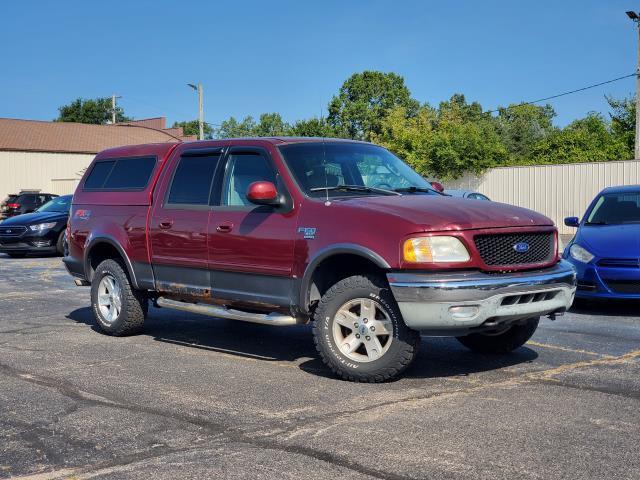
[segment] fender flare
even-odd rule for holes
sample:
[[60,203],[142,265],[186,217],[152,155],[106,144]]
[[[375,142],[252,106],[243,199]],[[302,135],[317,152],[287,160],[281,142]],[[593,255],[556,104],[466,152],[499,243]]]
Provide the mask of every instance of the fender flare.
[[333,256],[343,254],[349,254],[358,256],[370,261],[380,268],[387,270],[392,268],[385,259],[380,255],[372,250],[357,244],[345,243],[340,243],[329,246],[318,251],[314,255],[307,265],[300,283],[299,294],[299,307],[304,313],[308,313],[310,286],[311,288],[311,280],[316,269],[323,261]]
[[106,243],[115,248],[123,259],[133,287],[137,289],[139,288],[136,276],[131,262],[127,254],[117,240],[112,235],[101,234],[98,236],[94,237],[89,241],[84,250],[84,257],[83,262],[84,264],[85,278],[91,281],[89,257],[92,250],[97,244]]

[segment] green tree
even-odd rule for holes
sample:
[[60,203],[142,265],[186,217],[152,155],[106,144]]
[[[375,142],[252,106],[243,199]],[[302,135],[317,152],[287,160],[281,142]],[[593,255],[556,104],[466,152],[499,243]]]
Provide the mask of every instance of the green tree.
[[418,102],[411,98],[410,91],[406,86],[402,77],[394,73],[386,73],[375,71],[365,71],[353,75],[343,83],[337,96],[333,97],[329,105],[329,123],[342,135],[350,138],[370,140],[373,135],[381,133],[382,123],[388,112],[395,107],[404,107],[408,116],[414,115],[419,106]]
[[255,136],[256,123],[252,116],[247,116],[239,122],[234,117],[230,117],[229,119],[222,122],[216,133],[217,138],[234,138],[251,137]]
[[616,99],[607,95],[607,101],[612,110],[610,114],[612,132],[614,136],[624,142],[632,152],[634,150],[636,118],[636,101],[635,96],[627,97],[620,99]]
[[557,129],[551,134],[536,144],[532,150],[528,164],[547,164],[570,163],[617,160],[625,160],[633,157],[633,149],[623,139],[615,135],[611,127],[601,114],[595,113],[589,113],[585,118],[576,120],[563,129]]
[[264,113],[260,115],[258,124],[254,127],[253,134],[255,136],[267,137],[274,136],[287,136],[290,129],[289,125],[284,121],[279,113]]
[[[190,121],[174,122],[173,128],[182,127],[184,135],[194,135],[197,137],[199,134],[199,121],[197,120]],[[203,126],[204,136],[205,139],[211,139],[213,136],[213,128],[205,122]]]
[[[86,99],[79,98],[66,105],[59,107],[59,116],[53,121],[62,122],[73,122],[91,124],[106,124],[111,122],[112,118],[112,107],[111,98],[105,97],[106,98]],[[129,121],[132,119],[124,115],[124,110],[120,107],[116,107],[116,122],[122,122]]]
[[442,179],[450,179],[457,178],[468,172],[479,174],[489,168],[507,163],[508,152],[502,143],[492,120],[487,117],[476,117],[474,122],[466,115],[453,114],[446,104],[442,110],[442,106],[437,111],[427,105],[420,107],[415,115],[408,115],[404,107],[396,108],[387,115],[382,123],[381,134],[373,136],[374,141],[383,145],[400,156],[422,175]]
[[511,105],[505,108],[500,108],[496,121],[499,134],[514,163],[526,161],[531,158],[533,146],[558,130],[553,125],[552,121],[556,114],[551,105],[539,106],[529,104],[525,105]]
[[326,119],[313,117],[315,118],[297,121],[290,127],[289,134],[293,136],[306,137],[339,137],[338,133],[329,123]]

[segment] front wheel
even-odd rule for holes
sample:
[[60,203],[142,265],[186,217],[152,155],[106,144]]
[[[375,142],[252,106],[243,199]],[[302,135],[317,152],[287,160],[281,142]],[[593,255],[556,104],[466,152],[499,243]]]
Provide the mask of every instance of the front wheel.
[[416,356],[420,340],[420,335],[405,325],[395,301],[384,281],[380,277],[369,275],[347,277],[333,285],[322,297],[314,314],[314,325],[313,330],[316,347],[323,361],[335,374],[346,380],[362,382],[381,382],[389,380],[397,376],[409,366]]
[[471,350],[475,352],[489,354],[506,354],[524,345],[534,334],[539,324],[539,317],[535,317],[527,320],[523,323],[510,326],[503,330],[480,333],[476,333],[460,337],[456,337],[458,341]]
[[148,311],[148,301],[144,293],[132,288],[127,273],[120,263],[112,259],[108,259],[99,264],[92,279],[91,290],[91,300],[95,318],[99,326],[105,333],[116,336],[132,335],[141,331]]

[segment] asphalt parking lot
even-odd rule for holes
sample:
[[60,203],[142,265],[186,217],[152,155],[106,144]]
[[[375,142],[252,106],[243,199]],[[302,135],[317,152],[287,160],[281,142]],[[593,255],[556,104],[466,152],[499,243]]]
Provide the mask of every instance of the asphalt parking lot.
[[322,478],[445,479],[449,478],[534,479],[565,478],[640,479],[640,304],[614,304],[577,308],[554,322],[545,319],[530,343],[506,357],[492,357],[470,353],[452,339],[423,339],[420,356],[404,378],[392,383],[377,385],[354,384],[334,379],[316,355],[308,326],[284,329],[215,319],[175,311],[151,309],[144,335],[116,339],[97,332],[89,307],[89,289],[75,287],[58,258],[12,260],[0,254],[0,477],[55,478]]

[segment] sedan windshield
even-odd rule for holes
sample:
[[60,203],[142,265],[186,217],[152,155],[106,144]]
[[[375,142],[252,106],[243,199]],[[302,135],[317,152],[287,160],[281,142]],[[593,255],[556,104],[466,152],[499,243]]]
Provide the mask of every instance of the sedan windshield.
[[628,193],[606,194],[600,196],[589,214],[585,224],[590,225],[606,225],[615,224],[640,223],[640,192],[630,192]]
[[40,207],[35,211],[42,212],[59,212],[63,213],[69,211],[71,204],[72,196],[68,195],[54,198]]
[[362,143],[330,142],[315,142],[290,144],[279,147],[287,165],[298,183],[307,195],[315,197],[359,195],[393,195],[398,193],[423,194],[437,194],[426,180],[395,156],[385,149],[374,145]]

